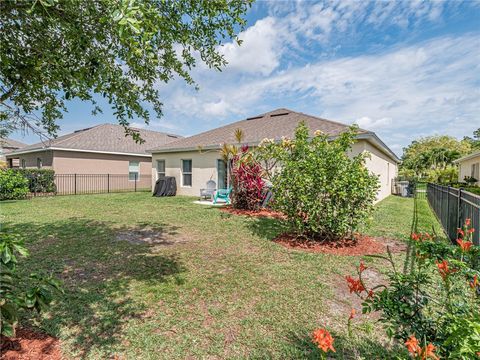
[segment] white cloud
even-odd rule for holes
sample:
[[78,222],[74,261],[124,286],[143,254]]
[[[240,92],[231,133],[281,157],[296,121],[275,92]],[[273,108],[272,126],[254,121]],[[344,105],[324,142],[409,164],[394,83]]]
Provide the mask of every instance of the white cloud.
[[371,119],[370,117],[364,116],[355,121],[355,122],[358,126],[367,130],[376,130],[382,128],[387,127],[392,124],[392,119],[388,117],[386,117],[378,119]]
[[238,70],[247,73],[268,75],[279,66],[281,53],[277,48],[280,43],[280,39],[278,35],[276,20],[272,16],[259,20],[252,26],[238,36],[243,42],[240,47],[235,43],[228,43],[220,48],[220,52],[228,62],[227,70]]
[[429,135],[436,131],[461,137],[472,132],[479,123],[480,95],[479,83],[480,45],[478,34],[469,34],[458,37],[441,37],[420,44],[395,48],[381,54],[342,58],[309,64],[305,66],[293,67],[272,74],[267,78],[222,77],[220,75],[203,79],[200,92],[190,96],[186,94],[168,100],[177,116],[209,120],[204,126],[210,128],[227,119],[235,119],[269,110],[273,106],[295,107],[301,103],[303,111],[346,123],[359,122],[361,126],[378,132],[386,142],[400,146],[421,135]]

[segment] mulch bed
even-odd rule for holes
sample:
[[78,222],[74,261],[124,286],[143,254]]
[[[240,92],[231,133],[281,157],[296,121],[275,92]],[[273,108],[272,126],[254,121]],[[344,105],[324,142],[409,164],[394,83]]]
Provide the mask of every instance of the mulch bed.
[[285,219],[285,215],[279,212],[267,209],[263,209],[255,211],[249,210],[234,209],[233,207],[229,206],[225,206],[220,208],[221,211],[236,215],[242,215],[252,217],[263,217],[279,219]]
[[0,337],[0,359],[3,360],[58,360],[62,359],[59,340],[46,334],[26,329],[17,329],[16,336],[15,338]]
[[400,252],[406,248],[403,244],[382,238],[377,238],[364,235],[356,235],[355,239],[346,239],[339,241],[310,241],[302,238],[298,238],[294,235],[284,233],[276,237],[273,241],[289,249],[301,250],[307,252],[339,255],[352,256],[360,256],[364,255],[385,253],[387,249],[387,245],[390,246],[392,252]]

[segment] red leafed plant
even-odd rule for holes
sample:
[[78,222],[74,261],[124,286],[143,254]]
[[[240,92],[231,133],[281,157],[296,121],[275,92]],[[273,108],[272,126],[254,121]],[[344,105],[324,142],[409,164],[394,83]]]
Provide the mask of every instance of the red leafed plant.
[[232,160],[232,166],[231,177],[233,190],[232,193],[232,204],[234,208],[248,210],[257,210],[260,206],[264,198],[264,189],[265,183],[262,178],[263,170],[262,166],[251,156],[248,146],[242,146],[240,154],[234,156]]

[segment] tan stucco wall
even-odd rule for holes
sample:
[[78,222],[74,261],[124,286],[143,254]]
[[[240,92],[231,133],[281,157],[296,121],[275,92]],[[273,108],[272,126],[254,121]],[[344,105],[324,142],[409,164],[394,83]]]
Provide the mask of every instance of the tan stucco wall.
[[[152,187],[157,179],[156,164],[156,160],[165,160],[166,176],[175,176],[177,184],[177,194],[182,195],[199,196],[200,189],[205,187],[208,180],[213,179],[218,185],[217,172],[217,159],[221,158],[219,151],[212,151],[200,153],[199,151],[179,152],[173,153],[153,154],[152,161]],[[397,166],[395,162],[365,140],[359,140],[352,148],[351,154],[354,155],[366,150],[370,152],[371,158],[367,160],[366,166],[375,174],[379,176],[380,188],[377,199],[380,200],[391,194],[391,183],[397,173]],[[181,183],[181,159],[192,159],[192,187],[183,187]]]
[[[151,165],[152,169],[152,189],[157,179],[157,172],[156,168],[157,160],[165,160],[166,176],[173,176],[176,178],[177,188],[177,194],[182,195],[199,196],[200,189],[206,187],[206,182],[213,179],[218,185],[217,172],[217,159],[222,159],[218,151],[198,152],[200,151],[191,151],[189,152],[168,153],[160,154],[153,154]],[[184,187],[182,183],[181,168],[182,160],[188,160],[192,159],[192,187]]]
[[[480,155],[479,155],[470,159],[459,162],[459,176],[458,178],[459,182],[464,182],[464,178],[467,176],[471,176],[472,166],[473,164],[480,163]],[[480,185],[480,181],[478,181],[476,184]],[[478,175],[477,180],[479,180],[480,175],[479,177]]]
[[42,161],[42,167],[47,169],[52,168],[53,160],[53,151],[49,150],[45,150],[47,151],[41,151],[33,153],[18,155],[19,163],[22,164],[22,159],[26,160],[25,161],[26,168],[37,168],[37,158],[40,158]]

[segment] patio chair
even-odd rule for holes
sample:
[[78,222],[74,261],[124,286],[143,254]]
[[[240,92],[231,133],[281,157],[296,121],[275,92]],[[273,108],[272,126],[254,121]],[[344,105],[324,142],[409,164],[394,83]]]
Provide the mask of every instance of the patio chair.
[[206,184],[206,188],[204,188],[200,189],[200,197],[204,197],[206,200],[208,196],[211,200],[212,199],[216,190],[216,182],[212,180],[208,180]]
[[221,199],[225,201],[227,203],[225,204],[230,204],[230,196],[232,189],[231,187],[227,189],[218,189],[215,193],[214,197],[213,204],[216,204],[218,199]]

